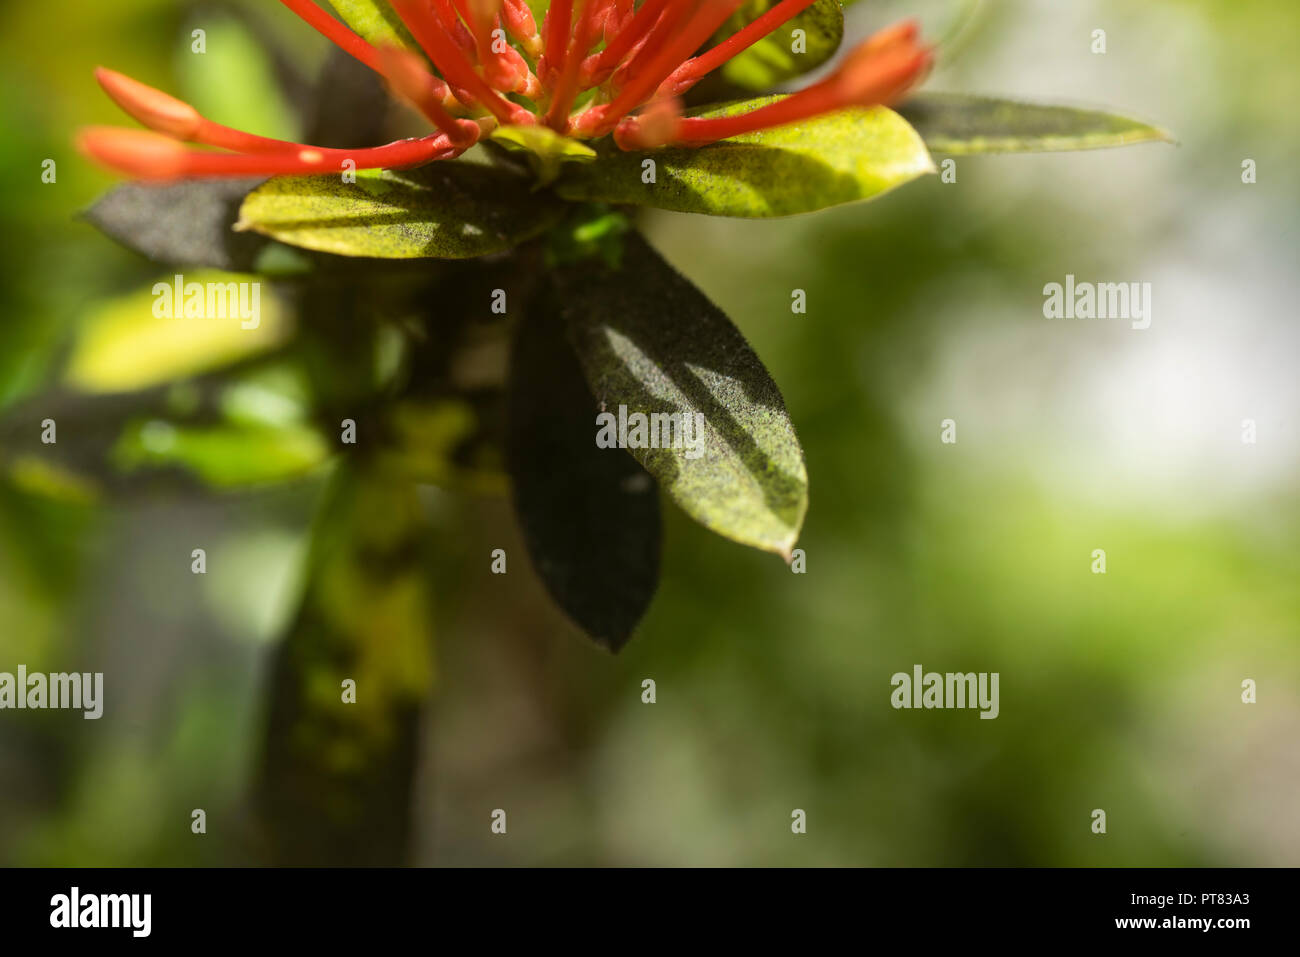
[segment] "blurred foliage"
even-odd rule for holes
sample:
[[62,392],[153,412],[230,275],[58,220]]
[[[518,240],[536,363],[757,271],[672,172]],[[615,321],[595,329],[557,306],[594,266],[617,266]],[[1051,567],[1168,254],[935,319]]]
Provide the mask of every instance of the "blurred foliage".
[[271,672],[270,709],[255,799],[266,809],[262,835],[274,863],[363,865],[400,863],[409,854],[409,791],[415,772],[420,715],[432,687],[431,599],[422,558],[432,547],[415,486],[345,469],[335,479],[319,518],[303,604],[277,655]]
[[[731,316],[779,381],[814,477],[804,535],[808,574],[717,539],[666,507],[664,581],[639,637],[615,659],[580,643],[528,569],[499,476],[501,329],[469,305],[509,279],[472,265],[435,299],[430,276],[396,269],[363,291],[345,274],[308,296],[289,283],[281,293],[320,334],[307,343],[242,338],[235,380],[215,381],[164,337],[113,312],[166,275],[76,219],[113,182],[71,151],[76,126],[117,119],[90,76],[99,62],[202,101],[217,120],[251,118],[267,136],[320,128],[294,83],[317,75],[324,47],[311,31],[263,3],[49,0],[0,8],[0,105],[4,229],[0,233],[0,407],[26,427],[0,445],[0,669],[104,670],[111,706],[97,723],[64,713],[0,714],[0,861],[16,864],[225,864],[328,859],[321,845],[359,819],[375,822],[373,845],[335,844],[336,859],[450,863],[1236,865],[1300,861],[1294,746],[1300,715],[1300,562],[1294,405],[1269,356],[1294,355],[1294,183],[1297,4],[1185,2],[989,5],[956,64],[941,63],[930,88],[1111,104],[1175,130],[1179,151],[960,161],[958,184],[926,183],[873,204],[781,222],[722,222],[662,213],[646,220],[657,247]],[[1164,277],[1175,290],[1147,340],[1106,328],[1043,328],[1038,290],[1066,272]],[[913,665],[1002,673],[1002,716],[891,710],[888,676]],[[1151,412],[1158,391],[1123,375],[1158,377],[1166,351],[1185,396],[1235,373],[1214,468],[1178,457],[1178,438],[1207,422]],[[154,482],[179,446],[189,460],[301,475],[294,485],[233,498],[205,483]],[[45,386],[63,381],[58,418],[83,412],[95,459],[33,463]],[[350,415],[363,435],[401,436],[392,454],[323,470],[317,452]],[[347,672],[380,687],[347,730],[310,718]],[[899,1],[851,8],[850,37],[913,8],[942,25],[950,5]],[[233,15],[256,17],[282,55],[262,62],[230,28]],[[1239,405],[1268,425],[1255,460],[1236,467]],[[150,361],[167,354],[193,378],[179,390],[157,387]],[[428,715],[415,704],[433,679],[429,615],[437,614],[438,706]],[[321,497],[337,516],[334,539],[306,548]],[[99,498],[110,457],[143,468]],[[208,63],[193,62],[188,31],[210,24]],[[321,781],[352,780],[341,803],[314,802]],[[268,429],[291,436],[287,462],[267,455]],[[958,418],[960,444],[939,446],[939,421]],[[1257,159],[1261,183],[1243,193],[1240,161]],[[1103,23],[1111,52],[1090,56],[1086,37]],[[1125,458],[1119,439],[1137,421],[1141,452]],[[510,811],[508,840],[488,831],[496,807]],[[1107,576],[1086,573],[1092,548],[1110,554]],[[1240,704],[1241,678],[1259,680],[1260,704]],[[809,290],[809,315],[790,315],[792,288]],[[1091,808],[1108,810],[1109,834],[1089,833]],[[377,400],[402,385],[407,403],[382,413]],[[270,74],[290,81],[284,103],[266,95]],[[809,834],[789,834],[794,807],[808,810]],[[209,574],[191,575],[190,552],[208,549]],[[208,835],[189,833],[194,807],[208,810]],[[490,573],[491,549],[510,555],[508,575]],[[57,184],[39,182],[44,158],[58,162]],[[643,679],[657,681],[657,704],[641,704]],[[83,390],[139,390],[92,401]]]

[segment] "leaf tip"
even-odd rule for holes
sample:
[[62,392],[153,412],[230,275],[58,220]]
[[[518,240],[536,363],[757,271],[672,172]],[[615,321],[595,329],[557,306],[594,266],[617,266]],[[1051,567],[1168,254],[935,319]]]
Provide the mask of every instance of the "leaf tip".
[[631,631],[617,635],[605,636],[591,635],[593,642],[611,655],[618,655],[633,637],[633,633]]
[[1180,141],[1173,132],[1163,127],[1155,126],[1151,127],[1155,134],[1155,139],[1173,146],[1178,147],[1182,145]]

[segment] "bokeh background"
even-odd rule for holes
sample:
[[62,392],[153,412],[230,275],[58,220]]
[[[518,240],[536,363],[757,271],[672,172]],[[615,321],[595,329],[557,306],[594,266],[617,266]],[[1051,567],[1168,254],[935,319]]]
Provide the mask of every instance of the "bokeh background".
[[[1300,457],[1296,253],[1300,5],[1289,1],[991,2],[928,86],[1110,108],[1164,125],[1180,143],[1089,153],[959,159],[955,185],[929,178],[873,202],[785,221],[749,222],[655,213],[643,225],[661,250],[734,318],[780,383],[807,456],[812,502],[802,540],[808,573],[713,537],[668,506],[663,580],[641,631],[617,658],[594,647],[551,606],[529,566],[503,492],[469,496],[428,487],[420,501],[439,557],[427,589],[434,607],[435,704],[421,717],[407,859],[417,864],[858,865],[1300,865]],[[10,865],[269,863],[275,857],[249,821],[248,799],[267,721],[270,660],[300,597],[311,524],[325,479],[317,474],[289,487],[241,494],[130,495],[90,504],[44,497],[10,480],[0,485],[0,669],[105,671],[107,711],[99,722],[60,712],[0,712],[0,862]],[[113,183],[70,148],[79,125],[119,120],[90,75],[102,63],[193,99],[215,119],[276,136],[296,133],[295,104],[233,10],[247,11],[308,76],[325,54],[320,40],[275,3],[191,4],[169,0],[45,0],[0,6],[0,270],[0,413],[56,380],[86,325],[170,272],[120,248],[75,217]],[[1155,318],[1146,332],[1116,322],[1044,320],[1041,288],[1069,272],[1083,280],[1152,282]],[[891,709],[889,677],[913,666],[1001,673],[1001,715]],[[949,28],[958,3],[861,1],[848,12],[852,37],[914,12],[933,36]],[[190,549],[208,547],[209,574],[189,575]],[[488,573],[493,547],[511,556],[508,576]],[[208,55],[189,53],[194,26],[208,29]],[[808,314],[790,314],[793,288],[808,291]],[[939,443],[944,418],[958,422],[958,444]],[[207,810],[208,834],[190,833],[194,807]],[[508,811],[508,834],[490,833],[494,808]],[[1092,549],[1106,549],[1108,574],[1091,574]],[[1258,704],[1240,702],[1242,679],[1258,682]],[[791,834],[793,808],[807,811],[808,834]],[[1107,54],[1090,53],[1091,32],[1107,30]],[[1244,418],[1258,422],[1258,444],[1241,443]],[[1108,833],[1091,833],[1092,809],[1107,811]],[[1258,163],[1258,184],[1240,182],[1244,158]],[[57,184],[40,182],[43,159],[57,160]],[[657,681],[657,704],[641,703],[642,679]]]

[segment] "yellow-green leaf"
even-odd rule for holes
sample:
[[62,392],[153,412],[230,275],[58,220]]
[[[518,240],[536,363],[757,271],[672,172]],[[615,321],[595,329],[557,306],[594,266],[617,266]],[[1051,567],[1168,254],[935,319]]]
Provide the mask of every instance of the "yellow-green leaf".
[[547,194],[531,192],[528,180],[493,167],[457,161],[440,161],[412,170],[358,173],[355,183],[345,183],[341,176],[276,177],[245,198],[236,229],[251,229],[291,245],[344,256],[401,259],[430,257],[454,259],[471,258],[503,251],[540,233],[563,215],[563,205]]
[[490,135],[490,139],[512,151],[522,153],[529,163],[540,184],[545,185],[551,183],[559,174],[564,162],[590,162],[596,159],[597,152],[581,141],[564,136],[545,126],[523,126],[507,125],[495,129]]
[[[802,213],[844,203],[869,199],[935,169],[923,141],[907,122],[887,108],[852,108],[794,124],[739,136],[697,149],[675,147],[649,152],[622,152],[606,141],[597,163],[567,168],[556,185],[557,192],[569,199],[622,203],[729,217],[774,217]],[[709,117],[734,115],[764,106],[782,97],[768,97],[724,105],[701,114]]]
[[387,0],[329,0],[330,5],[335,9],[341,19],[358,34],[373,45],[390,45],[402,47],[416,53],[421,52],[420,48]]
[[[285,341],[290,331],[289,322],[270,288],[253,276],[204,270],[164,277],[151,288],[100,304],[81,323],[63,374],[65,383],[78,391],[99,393],[132,391],[205,372],[266,352]],[[239,312],[246,305],[249,319]]]
[[[840,0],[817,0],[810,7],[782,25],[724,64],[720,71],[726,81],[744,90],[763,92],[820,66],[834,55],[843,40],[844,22]],[[731,35],[770,10],[780,0],[748,0],[713,37],[715,43]],[[796,43],[794,30],[802,30],[801,45]]]

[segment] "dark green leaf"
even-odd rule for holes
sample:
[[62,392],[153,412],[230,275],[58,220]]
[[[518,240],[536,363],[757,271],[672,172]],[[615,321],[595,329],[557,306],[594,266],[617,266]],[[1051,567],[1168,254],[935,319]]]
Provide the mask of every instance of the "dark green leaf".
[[[606,142],[597,163],[568,167],[556,185],[556,191],[566,198],[638,205],[732,217],[774,217],[808,212],[838,204],[869,199],[935,169],[919,135],[898,115],[883,107],[871,109],[851,108],[804,122],[740,136],[699,149],[669,148],[651,152],[623,152]],[[720,106],[701,115],[727,116],[761,107],[780,98],[768,97]],[[654,160],[655,183],[643,182],[645,160]]]
[[1037,152],[1093,149],[1156,141],[1173,142],[1170,133],[1132,118],[1101,111],[1026,103],[961,94],[923,93],[912,97],[899,108],[900,113],[913,124],[931,150],[956,155],[1010,152]]
[[[814,4],[727,62],[720,71],[724,79],[738,88],[755,92],[763,92],[812,70],[826,62],[835,54],[843,39],[844,21],[840,0],[817,0]],[[771,9],[780,0],[747,0],[714,38],[714,43],[721,41]],[[794,33],[796,29],[804,31],[804,52],[794,52]]]
[[625,407],[632,445],[632,414],[702,416],[703,425],[695,440],[673,448],[638,448],[631,451],[686,513],[717,533],[742,543],[788,556],[799,534],[807,506],[807,478],[801,450],[777,387],[737,328],[687,280],[670,267],[638,234],[626,236],[620,267],[612,268],[597,260],[559,270],[555,275],[570,335],[589,385],[603,409],[621,419]]
[[341,176],[277,177],[251,193],[243,203],[237,228],[263,233],[288,244],[337,255],[397,259],[430,257],[456,259],[476,257],[505,250],[540,233],[563,215],[563,205],[544,193],[533,193],[527,180],[492,167],[460,161],[440,161],[413,170],[360,171],[354,184],[345,183]]
[[217,179],[192,181],[166,186],[127,184],[113,189],[86,212],[85,218],[113,239],[153,260],[170,265],[205,266],[231,271],[252,272],[259,255],[269,241],[261,236],[231,231],[242,201],[261,179]]
[[515,508],[534,567],[557,603],[587,633],[616,652],[627,641],[654,595],[658,580],[661,536],[659,503],[655,483],[633,457],[619,449],[599,449],[595,443],[597,405],[584,381],[553,302],[537,300],[517,328],[511,358],[507,451]]

